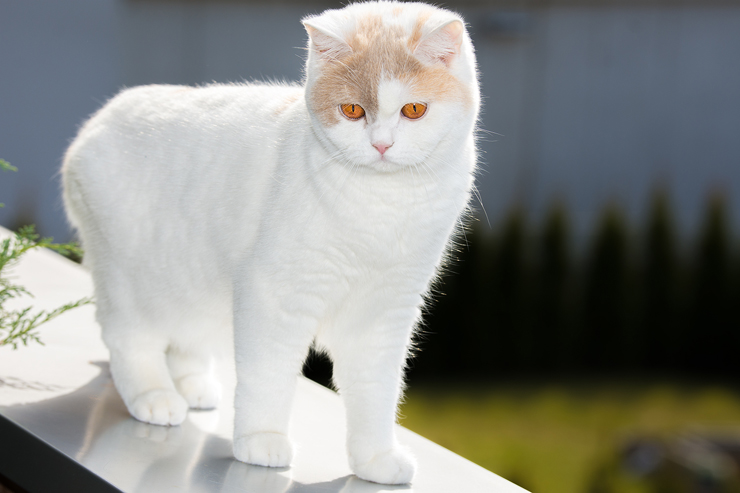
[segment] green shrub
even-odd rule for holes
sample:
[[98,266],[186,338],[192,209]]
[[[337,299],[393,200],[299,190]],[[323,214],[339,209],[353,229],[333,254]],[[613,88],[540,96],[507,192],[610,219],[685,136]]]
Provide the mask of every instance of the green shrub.
[[581,254],[573,255],[567,210],[562,203],[555,203],[540,227],[533,227],[520,209],[516,209],[492,232],[480,226],[472,227],[461,241],[427,307],[418,343],[423,349],[411,365],[410,376],[416,378],[490,379],[506,375],[645,372],[718,375],[740,370],[740,360],[734,356],[740,346],[740,312],[732,308],[740,303],[740,258],[736,254],[723,197],[714,195],[708,203],[704,225],[692,242],[695,248],[680,248],[667,193],[658,189],[654,195],[645,225],[633,228],[617,204],[607,205],[597,222],[591,242]]
[[[27,226],[19,229],[12,237],[0,241],[0,346],[11,346],[16,350],[19,344],[26,345],[30,342],[35,342],[43,344],[38,335],[37,328],[43,324],[74,308],[92,303],[92,298],[85,298],[69,303],[50,311],[38,311],[34,312],[31,306],[18,309],[8,309],[6,303],[11,300],[25,296],[34,296],[22,286],[13,283],[8,276],[9,270],[30,250],[38,248],[48,248],[64,255],[74,255],[81,256],[82,252],[75,243],[59,244],[54,243],[52,238],[41,238],[35,231],[34,226]],[[14,171],[17,170],[4,160],[0,160],[0,171]]]

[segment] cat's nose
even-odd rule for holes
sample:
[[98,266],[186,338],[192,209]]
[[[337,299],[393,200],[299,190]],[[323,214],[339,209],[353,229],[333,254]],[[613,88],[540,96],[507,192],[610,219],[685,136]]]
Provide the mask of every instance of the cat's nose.
[[378,143],[374,143],[373,146],[380,152],[381,156],[385,153],[388,148],[389,148],[394,144]]

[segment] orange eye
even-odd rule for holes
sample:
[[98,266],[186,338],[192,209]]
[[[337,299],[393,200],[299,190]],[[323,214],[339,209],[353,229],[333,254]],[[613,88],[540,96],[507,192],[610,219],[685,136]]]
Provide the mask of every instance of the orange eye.
[[341,107],[342,113],[349,119],[354,120],[358,120],[365,115],[365,111],[360,105],[356,104],[342,104]]
[[404,116],[410,119],[417,119],[421,117],[425,114],[427,107],[424,103],[410,103],[402,106],[401,112]]

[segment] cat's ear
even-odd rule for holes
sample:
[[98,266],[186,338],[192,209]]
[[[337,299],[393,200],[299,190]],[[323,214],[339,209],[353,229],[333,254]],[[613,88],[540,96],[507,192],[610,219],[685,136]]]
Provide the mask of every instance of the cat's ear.
[[463,39],[464,27],[462,22],[456,19],[448,22],[437,28],[422,38],[414,51],[414,55],[422,61],[430,64],[437,63],[442,63],[449,67],[454,59],[460,54]]
[[303,24],[307,31],[311,42],[309,47],[316,52],[323,61],[332,61],[340,59],[352,53],[352,48],[340,37],[327,30],[321,29],[314,23],[309,20],[304,20]]

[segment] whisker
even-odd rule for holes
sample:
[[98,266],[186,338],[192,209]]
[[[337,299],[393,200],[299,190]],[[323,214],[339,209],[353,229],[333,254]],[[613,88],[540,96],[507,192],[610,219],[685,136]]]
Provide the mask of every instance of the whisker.
[[473,184],[471,189],[471,193],[476,197],[478,201],[486,219],[486,221],[490,229],[492,227],[490,221],[490,220],[484,205],[482,201],[482,198],[480,192],[475,184]]

